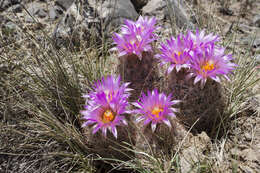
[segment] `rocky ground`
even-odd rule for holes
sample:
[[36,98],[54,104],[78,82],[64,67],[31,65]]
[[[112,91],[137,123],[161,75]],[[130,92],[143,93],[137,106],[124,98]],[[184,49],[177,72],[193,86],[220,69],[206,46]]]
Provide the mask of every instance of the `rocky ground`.
[[[33,35],[34,39],[42,41],[44,35],[49,37],[57,48],[71,49],[91,46],[90,40],[101,44],[103,36],[109,39],[111,32],[117,29],[125,18],[134,19],[140,14],[157,17],[158,23],[163,26],[159,32],[164,35],[174,34],[186,28],[193,29],[200,27],[216,32],[224,38],[230,38],[229,47],[233,45],[239,45],[242,54],[245,49],[250,50],[250,56],[255,57],[260,65],[260,2],[256,0],[235,0],[231,1],[217,0],[189,0],[185,1],[171,0],[167,1],[161,0],[126,0],[122,1],[112,0],[108,1],[104,0],[97,1],[93,0],[84,1],[62,0],[0,0],[0,100],[0,172],[58,172],[67,171],[71,165],[63,165],[57,162],[58,158],[40,157],[36,155],[63,149],[51,141],[47,149],[43,148],[32,155],[28,155],[22,148],[25,144],[19,142],[34,135],[34,130],[20,125],[31,117],[29,112],[19,109],[17,100],[11,93],[11,89],[4,85],[12,86],[13,81],[19,79],[20,84],[14,87],[16,91],[22,92],[24,83],[23,75],[15,72],[27,58],[31,56],[32,50],[30,35]],[[200,163],[207,165],[206,169],[201,168],[196,172],[233,172],[258,173],[260,168],[260,83],[253,90],[254,95],[248,102],[251,106],[250,110],[237,115],[226,132],[225,136],[216,142],[204,132],[196,136],[191,137],[182,152],[182,157],[180,161],[181,172],[188,172],[195,164]],[[18,49],[26,49],[18,57],[14,51]],[[19,132],[11,134],[10,127]],[[27,145],[28,149],[34,145]],[[232,38],[235,32],[236,38]],[[24,135],[16,135],[20,133]]]

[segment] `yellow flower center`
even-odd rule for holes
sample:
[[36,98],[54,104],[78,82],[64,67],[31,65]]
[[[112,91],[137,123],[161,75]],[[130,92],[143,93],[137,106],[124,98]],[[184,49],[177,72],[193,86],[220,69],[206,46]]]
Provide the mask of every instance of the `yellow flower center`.
[[175,52],[172,53],[172,58],[175,64],[179,64],[179,61],[178,63],[175,57],[175,53],[176,54],[179,56],[183,53],[179,51]]
[[172,57],[173,59],[176,53],[178,56],[179,56],[183,53],[179,51],[175,52],[172,52]]
[[107,110],[103,113],[102,120],[104,123],[108,123],[114,120],[115,119],[115,115],[113,114],[111,110]]
[[163,109],[156,107],[152,110],[152,112],[151,113],[157,117],[155,118],[159,118],[159,113],[163,111]]
[[133,39],[131,41],[130,39],[130,44],[133,45],[137,42],[135,41],[137,40]]
[[142,38],[141,37],[140,35],[137,35],[136,39],[134,39],[130,40],[130,44],[133,46],[135,43],[136,47],[139,47],[140,42]]
[[215,67],[214,68],[214,63],[210,61],[209,62],[205,62],[207,63],[203,65],[202,66],[201,68],[206,71],[210,71],[214,69]]

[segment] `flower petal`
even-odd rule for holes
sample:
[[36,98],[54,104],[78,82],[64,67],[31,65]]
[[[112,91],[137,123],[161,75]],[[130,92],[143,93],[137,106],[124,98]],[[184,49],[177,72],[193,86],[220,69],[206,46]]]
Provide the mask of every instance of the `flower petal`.
[[112,127],[112,132],[115,137],[116,139],[117,137],[117,131],[116,127]]
[[170,121],[167,119],[163,120],[163,121],[170,129],[172,127]]
[[156,128],[156,123],[153,123],[152,121],[151,126],[152,132],[154,132]]

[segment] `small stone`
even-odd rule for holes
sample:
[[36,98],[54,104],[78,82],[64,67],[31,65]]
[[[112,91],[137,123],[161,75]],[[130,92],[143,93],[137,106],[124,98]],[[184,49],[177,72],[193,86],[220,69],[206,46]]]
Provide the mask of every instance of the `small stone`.
[[40,3],[32,3],[28,4],[27,12],[28,11],[31,15],[34,15],[38,13],[41,8],[42,8]]
[[64,12],[62,8],[58,6],[55,6],[54,8],[58,15],[62,15]]
[[9,10],[12,11],[14,13],[21,13],[23,9],[21,5],[19,4],[17,4],[12,6],[7,10],[11,9]]
[[7,28],[11,30],[15,30],[17,28],[16,24],[10,21],[11,22],[7,22],[5,26]]
[[38,17],[43,18],[47,16],[47,13],[42,9],[40,9],[37,14],[37,16],[40,16]]
[[260,27],[260,14],[256,14],[258,15],[254,16],[253,21],[254,25],[258,27]]
[[21,0],[3,0],[1,1],[0,2],[0,11],[3,11],[9,7],[20,3]]
[[260,161],[260,151],[254,150],[250,148],[248,149],[246,149],[241,152],[243,153],[241,153],[245,160],[252,161],[257,161],[255,162]]
[[205,157],[205,156],[203,153],[208,150],[208,146],[212,145],[211,144],[210,138],[208,136],[205,132],[202,132],[202,133],[196,136],[191,136],[186,140],[185,141],[183,145],[182,145],[184,149],[181,150],[180,155],[180,167],[182,171],[183,172],[192,172],[193,163],[197,162]]
[[31,23],[35,21],[34,20],[30,15],[26,15],[25,18],[25,22]]
[[56,0],[55,3],[57,5],[61,7],[65,10],[69,9],[69,7],[73,4],[74,0]]
[[246,140],[251,141],[252,139],[252,137],[250,133],[245,133],[245,136]]
[[96,2],[92,0],[90,0],[90,5],[94,8],[96,8],[96,10],[101,18],[104,21],[104,25],[109,27],[111,26],[118,27],[124,20],[125,19],[136,19],[138,16],[138,14],[135,9],[133,5],[130,0],[123,0],[117,1],[119,0],[113,0],[105,1],[104,3],[97,6],[95,4]]
[[226,7],[221,7],[219,10],[219,12],[225,15],[232,16],[233,15],[233,11],[230,9]]
[[136,9],[140,9],[147,4],[149,0],[131,0],[132,3]]
[[58,18],[56,11],[53,7],[49,9],[49,18],[53,20]]
[[259,64],[260,62],[260,54],[256,55],[256,60]]

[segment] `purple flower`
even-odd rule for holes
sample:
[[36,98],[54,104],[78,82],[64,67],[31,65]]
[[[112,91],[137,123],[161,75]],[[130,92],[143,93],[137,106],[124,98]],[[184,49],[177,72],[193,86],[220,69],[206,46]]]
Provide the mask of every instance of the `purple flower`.
[[93,134],[100,130],[106,138],[107,129],[111,131],[117,139],[117,131],[116,126],[121,125],[127,125],[124,115],[127,111],[126,108],[128,105],[127,97],[128,98],[130,94],[129,91],[132,90],[126,87],[130,84],[129,83],[125,83],[120,86],[120,77],[109,76],[106,78],[102,78],[102,80],[97,82],[94,86],[94,91],[89,94],[82,96],[86,98],[86,105],[84,106],[85,110],[82,110],[81,113],[83,115],[83,119],[87,121],[82,124],[82,128],[83,127],[94,124],[93,129]]
[[136,119],[137,122],[144,120],[144,125],[146,125],[151,122],[151,127],[153,132],[155,131],[157,123],[164,123],[171,128],[171,124],[167,117],[175,117],[174,111],[175,112],[177,112],[177,109],[171,107],[175,104],[181,102],[178,100],[171,100],[171,95],[167,96],[163,93],[159,94],[157,90],[156,89],[151,92],[148,91],[148,95],[142,94],[140,100],[132,104],[138,108],[138,109],[131,111],[134,113],[142,115]]
[[156,36],[154,32],[157,27],[155,26],[156,22],[156,21],[155,17],[149,18],[140,16],[136,22],[129,20],[125,20],[124,24],[121,29],[121,33],[114,33],[112,39],[113,37],[114,42],[117,46],[111,49],[119,51],[119,56],[122,56],[128,54],[136,54],[140,59],[142,55],[142,52],[147,51],[151,51],[152,49],[151,45],[150,45],[155,39],[156,41]]
[[191,59],[190,64],[191,62],[191,67],[189,77],[195,77],[194,81],[194,85],[195,84],[200,81],[201,81],[201,86],[205,85],[207,79],[210,78],[218,82],[220,82],[220,77],[223,76],[227,79],[229,80],[228,76],[227,75],[233,70],[234,70],[237,65],[231,62],[232,58],[233,59],[231,54],[226,55],[224,52],[225,50],[226,49],[217,47],[213,44],[212,44],[205,48],[203,52],[199,51],[194,51],[194,53]]
[[136,22],[136,25],[135,23],[137,30],[137,34],[141,35],[145,36],[143,35],[149,34],[151,38],[157,39],[155,38],[157,37],[154,33],[155,30],[159,28],[156,25],[156,19],[157,18],[153,17],[150,18],[146,16],[144,17],[140,16]]
[[170,73],[175,67],[178,72],[181,68],[187,68],[189,67],[190,53],[192,46],[193,45],[192,40],[187,39],[190,38],[181,34],[177,36],[177,40],[173,37],[172,37],[168,40],[166,40],[167,44],[161,44],[161,50],[160,48],[161,54],[157,54],[155,57],[161,60],[161,65],[163,65],[167,63],[170,63],[170,65],[167,71],[167,73]]
[[128,85],[131,83],[123,83],[121,86],[120,83],[121,80],[119,76],[118,77],[114,76],[110,75],[112,76],[107,76],[105,79],[104,77],[100,80],[102,81],[98,81],[94,84],[93,91],[88,94],[87,94],[82,97],[88,98],[96,103],[103,104],[105,104],[105,102],[108,104],[113,100],[115,96],[120,95],[121,99],[123,100],[127,100],[127,99],[130,95],[130,91],[133,89],[128,88]]
[[219,41],[219,36],[215,35],[214,36],[211,32],[209,35],[205,35],[205,30],[202,30],[201,32],[197,29],[195,34],[194,34],[190,31],[188,32],[188,36],[191,41],[192,39],[193,46],[193,50],[198,49],[200,50],[205,48],[207,46],[211,44],[213,44]]

